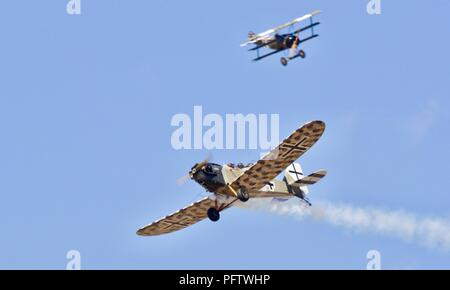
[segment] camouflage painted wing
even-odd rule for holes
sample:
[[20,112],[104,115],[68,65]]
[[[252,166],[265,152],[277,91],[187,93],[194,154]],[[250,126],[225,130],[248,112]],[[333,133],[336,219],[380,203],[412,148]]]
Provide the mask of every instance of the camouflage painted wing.
[[208,209],[215,206],[215,200],[207,197],[190,205],[174,213],[154,222],[153,223],[142,228],[137,231],[137,234],[143,236],[148,236],[159,235],[173,232],[179,230],[183,229],[196,223],[206,218]]
[[[230,185],[233,189],[238,190],[239,188],[243,188],[250,192],[258,191],[275,178],[286,168],[301,156],[317,142],[322,135],[325,129],[325,123],[321,121],[314,121],[305,124],[305,125],[295,131],[272,151],[257,162],[247,170]],[[261,197],[268,194],[268,192],[261,192]],[[252,196],[256,196],[253,192]]]
[[318,182],[323,178],[325,177],[327,173],[326,170],[321,170],[317,171],[294,182],[294,185],[303,186],[313,185],[314,184]]

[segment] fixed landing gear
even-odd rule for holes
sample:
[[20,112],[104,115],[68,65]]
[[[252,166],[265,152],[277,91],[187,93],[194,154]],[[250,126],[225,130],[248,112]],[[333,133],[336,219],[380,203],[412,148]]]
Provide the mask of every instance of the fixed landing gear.
[[215,208],[212,207],[208,209],[207,214],[209,219],[213,222],[217,222],[220,218],[220,212]]
[[249,193],[245,190],[244,189],[240,189],[236,192],[233,190],[235,192],[235,196],[231,201],[228,201],[228,197],[225,201],[218,202],[216,198],[215,206],[211,207],[207,210],[207,217],[213,222],[217,222],[220,218],[220,212],[225,209],[229,208],[232,204],[239,200],[242,202],[244,202],[248,201],[250,197]]
[[244,189],[239,189],[237,193],[237,198],[242,202],[246,202],[248,201],[250,197],[248,192]]
[[306,54],[304,50],[299,50],[299,52],[295,55],[291,57],[291,56],[287,58],[286,57],[282,57],[281,56],[280,61],[283,66],[287,66],[288,62],[293,59],[299,57],[303,59],[306,57]]
[[300,50],[298,54],[303,60],[306,56],[306,55],[305,51],[301,50]]

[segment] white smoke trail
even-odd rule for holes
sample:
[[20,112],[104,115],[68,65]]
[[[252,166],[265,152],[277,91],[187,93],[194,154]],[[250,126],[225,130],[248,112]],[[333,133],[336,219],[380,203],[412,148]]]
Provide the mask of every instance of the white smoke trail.
[[271,202],[270,199],[261,199],[259,200],[251,200],[244,204],[240,202],[240,207],[255,210],[265,210],[274,213],[285,215],[290,215],[301,218],[309,217],[317,221],[327,222],[333,225],[343,227],[358,232],[362,231],[379,233],[397,237],[407,241],[417,242],[428,247],[448,251],[450,250],[450,221],[432,217],[426,217],[418,218],[413,214],[402,211],[389,211],[373,208],[361,208],[343,204],[317,203],[312,207],[307,206],[298,200],[294,199],[284,202]]

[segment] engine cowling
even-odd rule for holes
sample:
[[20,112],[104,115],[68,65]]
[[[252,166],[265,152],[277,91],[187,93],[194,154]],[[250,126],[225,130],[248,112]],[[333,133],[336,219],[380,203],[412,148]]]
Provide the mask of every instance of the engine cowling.
[[285,38],[285,47],[287,48],[291,48],[298,40],[295,36],[291,35],[290,35]]

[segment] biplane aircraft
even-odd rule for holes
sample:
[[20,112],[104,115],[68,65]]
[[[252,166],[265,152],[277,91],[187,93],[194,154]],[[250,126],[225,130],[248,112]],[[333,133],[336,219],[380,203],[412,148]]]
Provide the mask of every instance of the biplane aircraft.
[[[240,45],[243,47],[251,44],[255,44],[255,47],[249,49],[249,51],[256,51],[257,57],[252,60],[257,61],[280,52],[287,52],[284,57],[281,57],[280,61],[282,65],[286,66],[290,60],[292,60],[298,57],[305,58],[306,54],[304,50],[299,49],[299,45],[320,35],[314,33],[314,27],[320,24],[320,22],[314,22],[313,17],[321,12],[317,10],[311,13],[279,26],[258,34],[251,32],[248,33],[248,41]],[[296,23],[300,23],[309,20],[309,24],[305,27],[301,27],[291,32]],[[311,34],[304,38],[300,36],[300,33],[307,30],[310,30]],[[260,49],[268,48],[274,51],[260,55]],[[288,27],[288,32],[280,35],[278,32]]]
[[[294,162],[315,144],[323,134],[325,127],[325,123],[321,121],[313,121],[306,124],[294,132],[274,149],[254,164],[245,165],[241,164],[235,165],[231,164],[223,165],[215,164],[205,160],[194,165],[189,172],[188,177],[203,186],[212,195],[204,198],[180,210],[138,230],[136,234],[144,236],[160,235],[180,230],[207,218],[214,222],[218,221],[222,211],[241,202],[245,203],[250,199],[266,198],[286,200],[293,197],[298,197],[311,206],[307,196],[309,192],[308,186],[314,184],[326,176],[326,170],[319,170],[307,176],[304,175],[299,164]],[[285,169],[284,179],[280,180],[274,179]]]

